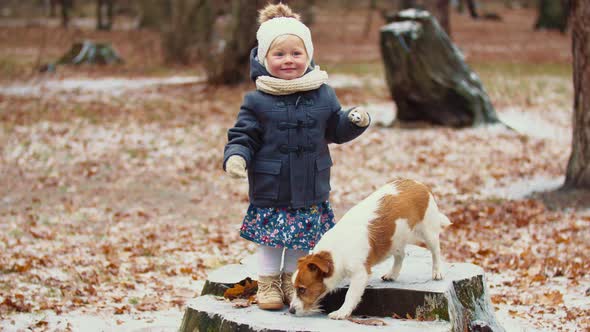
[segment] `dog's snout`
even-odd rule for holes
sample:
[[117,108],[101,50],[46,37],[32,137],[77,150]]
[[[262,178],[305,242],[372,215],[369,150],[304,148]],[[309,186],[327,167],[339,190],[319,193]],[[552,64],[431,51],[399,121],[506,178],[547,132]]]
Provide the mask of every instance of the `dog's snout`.
[[289,313],[291,314],[295,314],[296,313],[296,309],[294,307],[290,307],[289,309]]

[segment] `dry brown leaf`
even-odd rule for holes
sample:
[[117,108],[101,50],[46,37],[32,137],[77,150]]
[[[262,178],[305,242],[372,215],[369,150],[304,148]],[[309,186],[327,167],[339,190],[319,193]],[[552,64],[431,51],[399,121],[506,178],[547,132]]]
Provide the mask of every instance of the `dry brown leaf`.
[[254,281],[248,277],[238,283],[237,283],[231,288],[227,289],[224,293],[224,298],[231,300],[238,298],[247,299],[251,296],[256,294],[258,288],[257,281]]
[[563,304],[563,295],[560,291],[556,290],[555,291],[549,292],[544,293],[539,299],[539,303],[541,304],[550,305],[556,305]]
[[117,315],[124,314],[130,312],[130,307],[128,305],[124,305],[120,307],[115,307],[115,312],[113,312]]
[[384,326],[388,325],[385,321],[378,319],[363,319],[353,318],[349,318],[348,320],[354,323],[362,325],[375,326]]
[[248,307],[252,305],[252,302],[248,299],[236,298],[238,299],[231,300],[232,306],[232,307],[237,308],[244,308]]

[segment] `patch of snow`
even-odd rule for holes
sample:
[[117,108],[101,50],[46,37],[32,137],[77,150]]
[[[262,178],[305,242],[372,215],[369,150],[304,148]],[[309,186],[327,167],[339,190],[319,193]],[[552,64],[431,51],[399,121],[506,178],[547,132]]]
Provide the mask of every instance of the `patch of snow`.
[[395,32],[399,34],[403,34],[403,33],[416,31],[420,26],[421,25],[417,23],[412,21],[403,21],[399,22],[394,22],[386,25],[381,28],[380,31],[385,31],[390,30]]
[[39,96],[46,93],[81,92],[91,94],[101,93],[113,96],[120,96],[127,91],[132,90],[138,90],[161,85],[176,85],[203,82],[206,79],[202,76],[173,76],[162,78],[139,78],[133,79],[115,78],[81,79],[47,80],[47,81],[24,83],[0,87],[0,94],[6,95],[23,96]]
[[334,88],[355,87],[362,87],[363,83],[361,79],[357,76],[338,74],[334,74],[336,75],[330,75],[329,82],[330,86]]
[[335,74],[329,76],[329,85],[334,88],[359,88],[364,87],[368,85],[384,85],[385,83],[384,79],[379,77],[371,76],[367,75],[363,76],[355,75],[339,74]]
[[550,177],[542,175],[539,175],[532,178],[516,180],[508,186],[500,187],[494,187],[495,182],[491,180],[487,182],[486,189],[481,191],[491,197],[498,197],[508,199],[521,199],[535,192],[551,191],[560,187],[564,182],[565,178],[564,176],[554,177]]
[[202,291],[205,284],[205,280],[197,280],[196,283],[195,290],[197,294],[201,294]]
[[523,112],[515,108],[507,108],[498,113],[499,119],[520,133],[531,137],[551,139],[562,141],[571,139],[571,131],[567,129],[549,122],[548,122],[534,114]]
[[509,311],[512,307],[507,305],[497,308],[496,312],[496,317],[499,323],[506,331],[513,332],[536,332],[547,331],[549,330],[544,330],[533,327],[528,322],[523,319],[515,318],[510,315]]
[[[377,103],[362,105],[357,105],[369,113],[371,118],[371,125],[380,125],[386,127],[390,126],[396,118],[397,110],[396,106],[394,102],[385,102],[381,103]],[[343,109],[347,109],[352,107],[356,105],[348,105],[343,107]]]
[[69,328],[73,331],[101,332],[104,331],[177,331],[181,324],[183,312],[179,310],[167,310],[169,311],[149,312],[115,315],[111,313],[91,314],[80,312],[71,312],[67,314],[58,315],[50,311],[41,312],[39,313],[17,314],[9,316],[0,322],[0,330],[5,331],[20,331],[32,329],[34,330],[39,322],[46,322],[46,330],[53,331],[65,331]]

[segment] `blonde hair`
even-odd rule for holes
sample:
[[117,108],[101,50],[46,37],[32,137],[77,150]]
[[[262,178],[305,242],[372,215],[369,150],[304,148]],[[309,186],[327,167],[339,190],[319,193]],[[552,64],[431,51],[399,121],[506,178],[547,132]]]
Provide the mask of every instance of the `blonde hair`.
[[[305,49],[305,45],[302,39],[299,37],[295,35],[289,34],[285,34],[279,36],[274,39],[269,48],[269,52],[274,48],[285,42],[288,38],[295,37],[300,45],[304,50],[307,57],[307,50]],[[268,52],[267,55],[268,57]]]

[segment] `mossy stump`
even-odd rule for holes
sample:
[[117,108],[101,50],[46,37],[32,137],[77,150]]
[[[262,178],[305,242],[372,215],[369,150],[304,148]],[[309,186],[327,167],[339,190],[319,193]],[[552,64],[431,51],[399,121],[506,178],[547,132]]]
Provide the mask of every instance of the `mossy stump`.
[[[392,265],[391,259],[375,267],[371,279],[361,302],[352,315],[356,317],[369,316],[383,320],[391,330],[394,326],[396,331],[473,331],[476,323],[479,330],[483,325],[490,331],[505,331],[497,322],[486,288],[483,270],[476,265],[464,263],[448,263],[445,267],[444,279],[440,281],[431,281],[431,261],[430,252],[422,248],[410,246],[407,250],[401,274],[396,282],[384,282],[380,278]],[[225,290],[246,277],[257,278],[249,262],[243,264],[228,265],[211,272],[200,297],[188,304],[180,331],[259,331],[309,331],[368,330],[379,329],[384,327],[359,325],[348,321],[336,321],[328,319],[326,313],[338,309],[343,302],[348,286],[344,283],[335,291],[327,296],[322,303],[324,313],[306,317],[296,317],[290,314],[286,310],[274,312],[260,310],[254,305],[247,308],[233,308],[231,303],[219,299]],[[398,316],[405,319],[393,319]]]
[[397,108],[397,120],[402,123],[417,122],[424,122],[453,127],[465,127],[499,122],[498,118],[487,94],[479,78],[467,65],[461,52],[452,42],[433,16],[427,11],[407,9],[390,18],[393,22],[382,27],[380,34],[380,47],[385,70],[387,84]]
[[60,58],[57,62],[57,64],[73,64],[77,65],[82,64],[97,64],[102,65],[123,63],[123,60],[110,44],[106,43],[97,43],[87,40],[86,41],[74,43],[69,51]]

